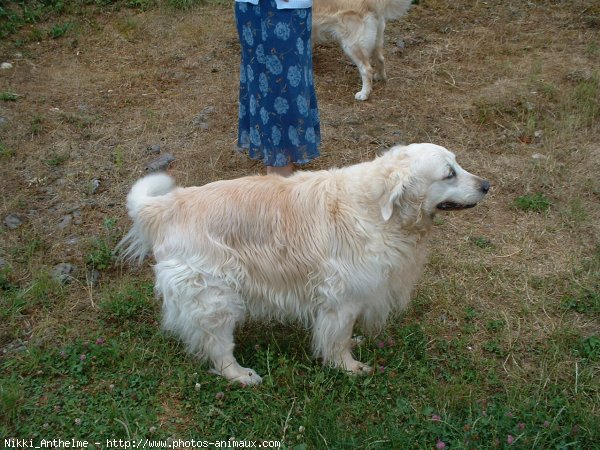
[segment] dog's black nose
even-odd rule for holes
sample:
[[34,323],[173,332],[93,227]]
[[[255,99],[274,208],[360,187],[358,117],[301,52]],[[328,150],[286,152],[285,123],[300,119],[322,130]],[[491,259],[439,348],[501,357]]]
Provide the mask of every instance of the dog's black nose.
[[489,181],[486,180],[482,183],[481,187],[481,191],[485,193],[487,193],[489,191],[490,185]]

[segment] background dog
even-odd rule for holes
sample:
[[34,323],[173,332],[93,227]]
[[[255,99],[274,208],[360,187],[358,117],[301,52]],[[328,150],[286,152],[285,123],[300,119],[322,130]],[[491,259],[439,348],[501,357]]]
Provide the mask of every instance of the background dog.
[[383,327],[389,314],[406,306],[425,261],[425,241],[436,212],[472,207],[484,197],[490,183],[462,169],[451,152],[434,144],[414,144],[395,147],[373,161],[328,171],[299,172],[289,178],[275,176],[255,176],[211,183],[201,187],[175,188],[173,180],[165,174],[150,175],[136,182],[127,198],[127,207],[134,225],[119,245],[125,257],[141,260],[151,251],[155,258],[156,289],[163,300],[163,327],[178,334],[192,353],[211,362],[215,373],[244,384],[258,384],[262,379],[254,370],[240,366],[233,355],[235,327],[248,317],[300,321],[312,329],[313,354],[326,364],[356,373],[367,372],[371,368],[353,358],[351,351],[351,338],[354,324],[358,322],[364,332],[377,332]]
[[[333,40],[340,43],[344,51],[358,68],[362,81],[362,89],[354,95],[357,100],[367,100],[371,92],[373,79],[378,80],[386,80],[385,62],[383,54],[384,34],[386,20],[396,19],[404,15],[410,7],[412,0],[313,0],[313,26],[312,35],[314,43],[322,43]],[[370,63],[374,59],[375,71]]]

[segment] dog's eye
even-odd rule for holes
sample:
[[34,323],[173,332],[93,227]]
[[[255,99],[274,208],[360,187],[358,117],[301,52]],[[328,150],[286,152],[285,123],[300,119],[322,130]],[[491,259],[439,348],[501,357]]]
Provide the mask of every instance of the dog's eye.
[[450,179],[455,177],[456,176],[456,172],[454,168],[450,167],[450,171],[448,175],[444,178],[446,179]]

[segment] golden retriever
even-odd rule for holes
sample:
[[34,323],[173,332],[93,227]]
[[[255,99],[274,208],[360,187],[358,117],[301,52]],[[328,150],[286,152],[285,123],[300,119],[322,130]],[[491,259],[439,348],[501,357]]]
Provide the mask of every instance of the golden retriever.
[[156,291],[163,299],[163,327],[179,335],[191,353],[210,361],[215,372],[229,379],[248,385],[260,383],[262,379],[254,370],[240,366],[234,356],[234,329],[247,318],[298,320],[312,329],[312,352],[326,364],[356,373],[370,371],[368,366],[354,359],[351,350],[353,328],[356,322],[367,333],[380,331],[391,311],[405,309],[425,261],[427,236],[436,212],[472,207],[484,197],[490,187],[489,182],[462,169],[451,152],[433,143],[394,147],[373,161],[330,170],[297,172],[287,179],[276,175],[254,176],[214,182],[200,187],[176,188],[173,179],[165,174],[150,175],[137,181],[127,197],[127,208],[134,225],[119,245],[124,258],[141,260],[151,251],[155,259]]
[[[313,0],[313,21],[312,38],[315,43],[322,43],[333,40],[339,42],[344,51],[358,68],[362,82],[362,89],[355,94],[355,98],[362,101],[367,100],[371,92],[373,79],[378,80],[386,80],[385,62],[383,54],[384,38],[384,32],[386,21],[396,19],[404,15],[410,7],[412,0]],[[370,63],[374,59],[375,71]]]

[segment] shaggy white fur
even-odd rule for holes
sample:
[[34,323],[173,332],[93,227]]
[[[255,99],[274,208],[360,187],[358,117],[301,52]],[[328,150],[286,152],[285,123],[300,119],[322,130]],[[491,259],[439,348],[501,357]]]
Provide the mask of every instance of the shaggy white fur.
[[[383,55],[384,35],[386,20],[394,20],[404,15],[410,7],[412,0],[313,0],[313,21],[312,36],[315,43],[323,43],[329,41],[335,41],[339,43],[344,51],[358,68],[362,82],[362,89],[354,95],[357,100],[367,100],[372,90],[372,80],[386,80],[385,60]],[[374,59],[375,71],[370,63]]]
[[373,161],[328,171],[299,172],[289,178],[275,176],[255,176],[211,183],[201,187],[173,188],[173,180],[166,174],[150,175],[138,181],[128,195],[127,204],[134,225],[119,245],[125,257],[140,261],[151,251],[155,258],[156,289],[163,300],[163,327],[178,334],[192,353],[211,362],[214,371],[229,379],[245,384],[260,383],[262,378],[253,370],[241,367],[233,355],[235,328],[248,317],[300,321],[312,329],[313,354],[326,364],[356,373],[368,372],[370,367],[354,359],[351,351],[353,326],[358,322],[364,331],[374,333],[383,327],[389,314],[406,306],[425,261],[425,242],[435,211],[471,207],[481,200],[489,189],[488,182],[461,169],[450,151],[432,144],[414,144],[406,147],[395,147]]

